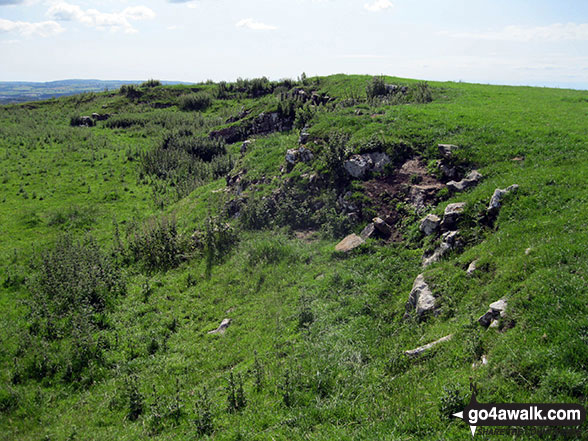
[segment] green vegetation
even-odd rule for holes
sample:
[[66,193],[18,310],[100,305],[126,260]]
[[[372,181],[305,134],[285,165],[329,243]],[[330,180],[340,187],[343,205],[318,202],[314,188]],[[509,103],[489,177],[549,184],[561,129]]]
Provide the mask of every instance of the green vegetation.
[[[588,232],[584,224],[588,214],[588,122],[586,91],[418,82],[399,78],[337,75],[312,79],[304,75],[297,81],[242,80],[232,83],[163,86],[156,80],[111,91],[0,107],[0,363],[0,439],[37,440],[101,439],[331,440],[460,440],[470,436],[467,425],[449,416],[469,400],[469,379],[477,382],[479,402],[572,402],[587,405],[588,385]],[[485,176],[479,185],[459,194],[439,189],[432,205],[420,212],[404,198],[410,187],[423,184],[423,176],[411,170],[407,181],[394,188],[401,164],[417,157],[431,178],[440,178],[438,143],[459,145],[450,162],[462,176],[474,167]],[[467,203],[460,226],[463,245],[423,271],[421,257],[440,242],[419,232],[418,223],[425,213],[441,214],[452,201]],[[370,219],[385,212],[394,220],[394,240],[370,239],[346,255],[333,248],[347,233],[359,233]],[[421,320],[404,308],[415,277],[422,272],[438,300],[437,313]],[[350,178],[343,165],[352,155],[385,151],[391,163],[362,180]],[[481,328],[477,320],[494,300],[508,298],[508,310],[496,329]],[[506,196],[495,219],[485,213],[493,191],[517,183],[519,190]],[[286,164],[286,151],[297,148],[304,127],[304,145],[313,157]],[[418,357],[408,357],[405,352],[450,334],[455,336]],[[94,113],[109,116],[80,126]],[[469,277],[465,271],[474,259],[478,269]],[[212,334],[225,318],[231,320],[228,327]],[[374,197],[373,185],[387,185]],[[571,439],[555,431],[552,439]]]

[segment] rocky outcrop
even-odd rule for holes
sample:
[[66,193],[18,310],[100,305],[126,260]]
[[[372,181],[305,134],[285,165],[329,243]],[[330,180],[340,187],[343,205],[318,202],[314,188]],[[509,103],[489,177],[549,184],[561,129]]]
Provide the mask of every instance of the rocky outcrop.
[[450,340],[453,338],[453,334],[450,334],[435,341],[422,346],[415,349],[404,351],[405,355],[412,357],[415,357],[438,345],[439,344]]
[[376,227],[375,226],[373,222],[372,222],[368,224],[364,228],[360,234],[360,236],[363,240],[367,240],[369,238],[374,237],[377,233]]
[[346,253],[356,248],[365,243],[364,239],[363,239],[355,234],[350,234],[337,244],[335,248],[336,251]]
[[374,225],[376,230],[385,238],[389,237],[392,233],[392,229],[391,228],[384,220],[379,217],[375,217],[372,221]]
[[245,140],[248,136],[260,134],[266,134],[291,130],[293,126],[293,118],[284,116],[277,112],[271,112],[269,113],[261,113],[251,121],[210,132],[209,137],[214,139],[217,138],[222,138],[225,142],[229,144]]
[[223,319],[219,326],[214,330],[208,332],[208,334],[224,334],[224,333],[230,324],[231,324],[232,320],[228,318],[224,319]]
[[461,217],[465,207],[467,203],[463,202],[449,204],[445,209],[443,219],[440,225],[441,231],[449,231],[454,230],[456,226],[458,221]]
[[378,152],[364,154],[351,156],[344,164],[344,168],[351,177],[359,179],[366,177],[369,172],[379,172],[383,171],[386,165],[390,163],[390,157],[385,153],[379,152]]
[[450,181],[446,184],[448,189],[452,192],[462,192],[477,185],[481,180],[483,176],[476,170],[472,170],[466,177],[460,181]]
[[406,86],[401,86],[394,84],[385,84],[385,89],[387,94],[397,94],[399,93],[405,95],[408,91],[408,87]]
[[502,204],[502,199],[509,193],[518,191],[519,186],[517,184],[513,184],[505,189],[501,189],[497,188],[494,192],[491,198],[487,211],[491,215],[496,215],[500,209]]
[[430,214],[421,220],[419,227],[419,230],[426,235],[430,235],[434,233],[439,229],[441,221],[439,217],[433,214]]
[[503,298],[489,305],[489,310],[477,320],[484,327],[498,327],[498,320],[503,316],[506,311],[507,307],[507,302],[505,298]]
[[308,130],[306,127],[302,129],[300,133],[298,142],[300,145],[304,145],[305,144],[309,141],[310,135],[308,132]]
[[443,158],[451,158],[456,150],[460,149],[459,148],[458,146],[450,144],[438,144],[438,150],[440,154]]
[[314,157],[313,153],[308,149],[303,146],[296,149],[288,149],[285,156],[286,163],[290,166],[294,166],[298,162],[310,162]]
[[96,121],[103,121],[109,119],[111,115],[107,113],[103,114],[96,113],[92,113],[92,118]]
[[416,310],[417,316],[421,319],[425,314],[434,310],[435,306],[435,298],[424,278],[424,274],[419,274],[415,280],[406,305],[407,314],[412,310]]

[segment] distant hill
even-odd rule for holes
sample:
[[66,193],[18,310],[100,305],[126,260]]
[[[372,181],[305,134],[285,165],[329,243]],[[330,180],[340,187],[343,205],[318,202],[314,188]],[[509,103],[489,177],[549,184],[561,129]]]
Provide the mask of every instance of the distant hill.
[[[100,92],[106,90],[117,89],[121,86],[127,84],[140,84],[144,80],[134,80],[130,81],[112,80],[82,79],[69,79],[49,82],[0,82],[0,104],[6,104],[41,100],[87,92]],[[185,84],[187,83],[168,81],[162,81],[162,84],[170,85],[177,84]]]

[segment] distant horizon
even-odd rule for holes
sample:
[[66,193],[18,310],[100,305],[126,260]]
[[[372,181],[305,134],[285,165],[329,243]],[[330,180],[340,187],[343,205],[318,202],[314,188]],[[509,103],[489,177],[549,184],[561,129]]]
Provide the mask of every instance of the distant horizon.
[[[542,88],[565,89],[581,91],[588,90],[588,82],[584,83],[559,83],[527,84],[523,83],[513,84],[498,82],[486,82],[455,80],[441,80],[418,78],[401,77],[389,74],[345,73],[339,72],[317,76],[324,77],[335,75],[387,76],[402,79],[442,83],[461,83],[477,85],[482,85],[512,87],[527,87]],[[216,83],[224,81],[229,82],[235,82],[238,78],[249,79],[256,77],[238,77],[230,80],[209,78],[204,80],[189,80],[165,79],[150,77],[141,79],[127,79],[79,78],[64,78],[52,80],[28,81],[30,80],[0,80],[0,83],[16,83],[43,84],[56,83],[70,81],[77,81],[88,82],[92,81],[101,82],[117,82],[140,83],[152,79],[160,81],[169,85],[178,84],[197,84],[212,81]],[[298,76],[274,78],[266,76],[270,81],[277,81],[288,78],[295,80]],[[318,75],[309,75],[310,78]]]

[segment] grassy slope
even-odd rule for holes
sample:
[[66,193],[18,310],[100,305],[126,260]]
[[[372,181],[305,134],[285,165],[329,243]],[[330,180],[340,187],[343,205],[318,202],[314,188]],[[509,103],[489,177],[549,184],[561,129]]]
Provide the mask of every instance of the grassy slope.
[[[446,386],[452,385],[466,395],[470,376],[480,383],[479,401],[571,401],[586,404],[588,323],[586,286],[588,234],[583,220],[588,214],[587,192],[588,166],[588,111],[585,92],[459,84],[432,84],[443,89],[432,104],[369,108],[359,117],[350,109],[319,115],[310,132],[318,135],[334,127],[349,131],[358,144],[375,132],[427,154],[440,141],[464,146],[460,154],[475,163],[486,178],[476,189],[447,201],[486,205],[494,189],[518,183],[521,191],[506,201],[494,231],[483,231],[483,241],[432,267],[427,273],[444,306],[442,315],[420,324],[401,319],[413,279],[419,273],[422,250],[371,242],[349,258],[333,255],[334,240],[321,239],[306,244],[283,232],[242,232],[236,250],[206,278],[204,262],[195,259],[174,270],[148,276],[129,270],[129,294],[121,299],[111,319],[118,342],[107,355],[114,366],[104,379],[86,390],[32,382],[11,387],[12,356],[24,312],[18,301],[28,296],[23,286],[2,288],[1,351],[3,389],[17,392],[19,407],[0,416],[0,432],[5,439],[68,439],[141,439],[148,434],[151,403],[173,399],[177,380],[185,413],[178,425],[170,425],[153,439],[191,439],[196,435],[192,421],[195,398],[204,385],[211,393],[216,439],[433,439],[463,439],[468,431],[462,423],[445,419],[438,410]],[[154,146],[160,135],[156,129],[69,128],[69,114],[100,111],[102,103],[114,104],[120,97],[101,95],[86,104],[71,98],[31,109],[12,107],[1,110],[2,208],[0,215],[3,273],[18,274],[32,247],[48,245],[62,230],[73,228],[79,235],[89,230],[105,247],[111,243],[113,216],[121,223],[155,214],[149,187],[139,180],[136,162],[127,159],[132,152]],[[295,134],[258,138],[244,160],[253,176],[277,173],[286,149],[296,145]],[[199,189],[165,211],[174,212],[187,233],[199,226],[225,183],[221,179]],[[515,327],[501,334],[469,325],[493,301],[507,295]],[[125,377],[136,372],[147,407],[138,422],[126,421]],[[362,93],[368,78],[336,76],[322,80],[321,88],[337,98]],[[229,370],[243,375],[247,406],[241,413],[226,413],[226,387]],[[405,361],[401,352],[451,333],[458,337],[417,361]],[[206,113],[226,116],[250,101],[243,100],[223,109],[217,104]],[[234,319],[224,336],[206,335],[226,316]],[[474,350],[481,347],[489,360],[489,365],[473,371]],[[465,275],[464,267],[478,257],[483,268],[473,279]],[[255,353],[264,373],[261,391],[255,391]],[[310,311],[314,319],[308,329],[298,329],[299,318]],[[145,304],[141,287],[149,276],[153,291]],[[64,223],[55,225],[55,212],[75,213]],[[139,113],[152,110],[122,103],[123,111]],[[153,338],[162,346],[151,356],[145,348]],[[284,390],[291,390],[294,405],[284,406]],[[179,322],[175,331],[170,330],[173,318]],[[524,162],[510,160],[524,155]]]

